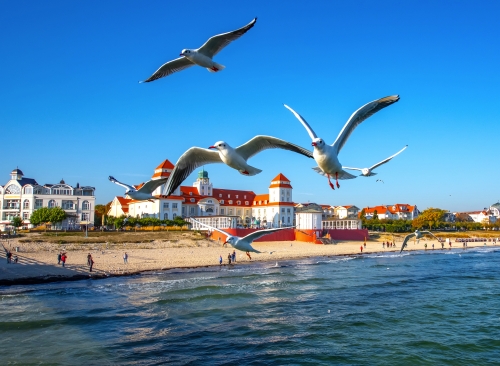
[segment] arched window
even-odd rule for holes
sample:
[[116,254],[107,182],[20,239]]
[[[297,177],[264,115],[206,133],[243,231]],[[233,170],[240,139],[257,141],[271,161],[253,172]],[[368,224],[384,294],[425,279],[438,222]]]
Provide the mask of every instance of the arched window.
[[55,200],[50,200],[48,204],[48,207],[51,208],[56,207],[57,205]]
[[88,201],[83,201],[82,206],[82,210],[88,210],[90,209],[90,205]]
[[32,194],[33,192],[33,188],[30,186],[26,186],[25,188],[24,186],[23,192],[24,190],[24,194]]
[[29,209],[30,201],[27,199],[25,199],[23,203],[23,209]]
[[164,213],[164,220],[168,220],[168,213]]

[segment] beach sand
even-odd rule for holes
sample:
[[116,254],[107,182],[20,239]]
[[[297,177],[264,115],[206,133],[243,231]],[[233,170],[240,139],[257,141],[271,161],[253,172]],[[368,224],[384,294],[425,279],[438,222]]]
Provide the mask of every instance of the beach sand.
[[[178,268],[189,268],[211,266],[219,266],[219,256],[223,257],[223,266],[228,264],[227,255],[235,250],[230,246],[223,247],[219,244],[208,240],[185,240],[174,244],[161,241],[153,241],[147,244],[129,243],[122,243],[118,245],[94,244],[76,245],[67,244],[63,245],[47,243],[19,243],[12,238],[5,246],[12,250],[13,256],[17,255],[20,262],[8,264],[3,252],[0,261],[0,285],[39,283],[66,280],[75,280],[87,278],[101,278],[111,276],[129,275],[146,271],[157,271]],[[292,242],[265,242],[253,243],[254,248],[264,253],[251,253],[251,261],[244,252],[236,251],[236,265],[243,265],[251,262],[278,261],[312,257],[368,254],[392,252],[399,253],[402,242],[396,243],[396,247],[383,248],[380,241],[367,241],[366,246],[361,254],[360,248],[364,243],[359,241],[341,242],[335,244],[321,245],[294,241]],[[422,239],[417,245],[412,239],[405,250],[424,250],[427,243],[427,251],[442,251],[439,241]],[[61,251],[65,251],[68,257],[65,268],[57,264],[57,254]],[[90,253],[95,261],[93,272],[89,272],[86,256]],[[468,248],[484,246],[484,242],[468,243]],[[452,249],[463,249],[462,243],[452,242]],[[123,257],[124,252],[128,252],[128,264],[124,264]],[[488,242],[486,246],[493,246],[493,242]],[[445,250],[449,250],[449,246],[445,244]],[[19,247],[19,252],[15,252],[15,247]]]

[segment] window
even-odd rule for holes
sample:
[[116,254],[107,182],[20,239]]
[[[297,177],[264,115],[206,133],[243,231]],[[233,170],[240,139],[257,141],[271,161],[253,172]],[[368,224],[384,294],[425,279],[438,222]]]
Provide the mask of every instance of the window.
[[29,209],[30,202],[27,198],[25,201],[24,199],[23,205],[23,209]]
[[240,210],[242,209],[238,209],[237,211],[237,215],[240,216],[241,216],[242,211]]
[[168,213],[164,213],[164,220],[168,220]]
[[192,198],[191,197],[190,202],[195,202],[195,200],[196,199]]
[[178,204],[177,203],[173,203],[172,206],[173,209],[177,209],[178,207],[177,206]]
[[169,202],[164,202],[163,205],[163,209],[168,209],[169,207]]
[[67,209],[74,209],[74,205],[73,201],[63,200],[62,203],[62,208],[66,210]]
[[225,208],[221,208],[220,210],[220,214],[223,215],[224,215],[225,210],[223,209]]
[[194,214],[195,212],[195,207],[190,207],[190,214]]
[[173,215],[173,219],[175,219],[177,216],[178,215],[174,213]]
[[289,216],[287,221],[289,225],[291,220]]
[[239,195],[236,195],[235,198],[238,199],[239,197]]
[[285,209],[283,207],[281,210],[282,213],[285,213]]
[[24,194],[32,194],[33,192],[33,188],[31,187],[25,187],[24,190]]
[[287,207],[287,213],[290,213],[291,212],[289,207],[288,209]]
[[87,201],[83,201],[82,206],[82,210],[90,210],[90,203]]
[[213,203],[212,200],[207,200],[207,203],[211,203],[209,204]]
[[23,212],[23,220],[28,220],[29,218],[29,213],[27,212]]
[[48,207],[51,208],[56,207],[57,205],[55,200],[50,200],[48,204]]
[[220,204],[224,204],[224,200],[220,200]]
[[232,195],[228,194],[228,198],[232,197],[230,196]]
[[233,201],[231,200],[228,201],[229,204],[233,204]]
[[89,213],[82,213],[81,216],[81,221],[89,221]]
[[245,205],[249,205],[249,202],[247,201],[245,201]]
[[243,198],[246,199],[247,198],[245,194]]
[[229,215],[233,215],[233,209],[229,209],[228,212]]
[[38,209],[42,207],[43,207],[43,199],[36,199],[35,202],[35,207],[33,208]]
[[191,192],[189,192],[189,195],[192,196],[194,194]]
[[219,198],[222,198],[222,194],[219,194]]
[[237,201],[237,205],[241,205],[241,201]]

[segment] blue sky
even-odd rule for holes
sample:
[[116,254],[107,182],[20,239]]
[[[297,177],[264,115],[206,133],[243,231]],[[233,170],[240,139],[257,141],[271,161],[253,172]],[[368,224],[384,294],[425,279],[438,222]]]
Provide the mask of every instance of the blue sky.
[[[331,144],[352,112],[367,102],[398,93],[402,99],[368,119],[355,130],[338,157],[345,166],[368,167],[408,145],[409,149],[379,169],[377,177],[341,181],[341,189],[332,191],[324,178],[313,171],[314,161],[286,151],[265,151],[248,162],[264,171],[255,177],[245,177],[221,163],[205,166],[215,187],[266,193],[271,179],[282,171],[292,182],[295,202],[312,202],[337,205],[354,204],[358,207],[397,203],[416,204],[419,208],[438,207],[452,211],[481,209],[500,199],[498,157],[500,82],[498,45],[500,2],[371,1],[285,2],[254,1],[246,3],[227,1],[208,2],[124,1],[0,1],[0,30],[3,36],[0,50],[2,146],[0,169],[5,184],[16,165],[40,183],[56,183],[63,177],[67,183],[96,186],[97,203],[105,203],[124,191],[107,180],[108,174],[128,183],[139,183],[150,178],[155,167],[166,158],[174,163],[191,146],[206,147],[221,139],[236,147],[258,134],[272,135],[311,149],[309,136],[293,115],[282,106],[285,102],[305,117],[319,136]],[[214,57],[227,68],[216,75],[197,66],[145,85],[137,82],[150,76],[162,63],[177,57],[182,48],[199,48],[211,35],[240,28],[257,15],[258,20],[254,28]],[[192,185],[195,173],[183,184]]]

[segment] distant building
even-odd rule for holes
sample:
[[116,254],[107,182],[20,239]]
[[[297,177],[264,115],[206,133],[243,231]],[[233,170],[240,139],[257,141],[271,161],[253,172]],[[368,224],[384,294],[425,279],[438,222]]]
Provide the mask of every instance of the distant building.
[[335,206],[334,210],[335,216],[335,217],[339,219],[350,218],[357,218],[358,216],[359,210],[360,212],[359,208],[353,205],[347,205],[345,206]]
[[500,202],[498,202],[492,205],[491,205],[489,209],[490,213],[498,219],[500,219]]
[[67,213],[67,218],[61,223],[54,224],[57,228],[68,229],[79,229],[80,225],[89,223],[93,226],[95,209],[95,188],[88,186],[81,186],[77,183],[75,187],[67,184],[62,180],[57,184],[48,184],[40,185],[34,178],[26,178],[21,170],[17,168],[11,172],[10,180],[3,186],[0,186],[0,230],[4,230],[9,227],[12,219],[16,216],[21,217],[24,229],[33,227],[30,221],[30,217],[34,210],[44,207],[61,207]]
[[372,219],[376,210],[379,219],[384,220],[382,219],[407,220],[412,220],[418,216],[419,212],[416,205],[402,204],[396,204],[392,205],[384,205],[372,207],[365,207],[358,213],[358,217],[364,209],[366,219]]
[[480,211],[472,211],[466,212],[454,213],[456,217],[460,218],[461,221],[468,221],[470,222],[471,220],[478,223],[488,224],[492,224],[496,222],[497,218],[488,210],[484,210]]

